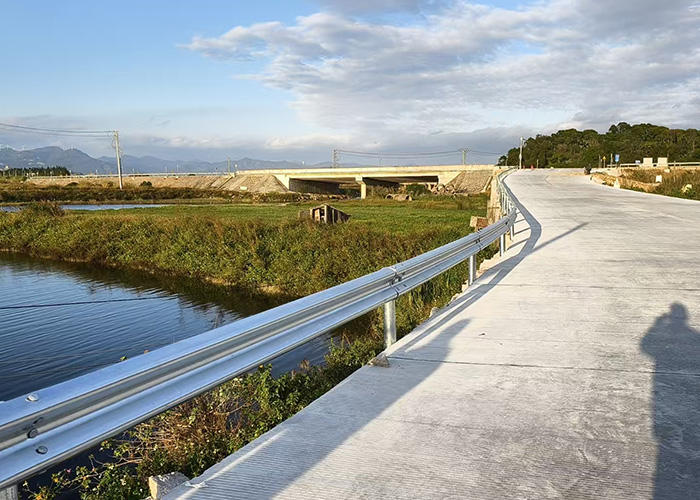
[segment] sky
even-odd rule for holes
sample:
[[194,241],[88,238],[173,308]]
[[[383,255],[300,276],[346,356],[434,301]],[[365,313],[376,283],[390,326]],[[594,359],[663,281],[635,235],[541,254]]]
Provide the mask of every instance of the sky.
[[[163,158],[216,160],[244,157],[312,163],[331,159],[332,149],[378,152],[427,152],[462,148],[499,153],[517,145],[520,137],[575,127],[606,131],[612,122],[647,122],[682,128],[699,127],[700,115],[700,0],[544,0],[532,1],[494,0],[477,3],[463,0],[169,0],[105,2],[90,0],[0,0],[0,122],[32,127],[119,130],[125,154],[158,156]],[[110,139],[80,139],[0,133],[0,143],[19,149],[48,145],[79,148],[95,156],[110,155]],[[476,156],[470,162],[487,162],[494,158]]]

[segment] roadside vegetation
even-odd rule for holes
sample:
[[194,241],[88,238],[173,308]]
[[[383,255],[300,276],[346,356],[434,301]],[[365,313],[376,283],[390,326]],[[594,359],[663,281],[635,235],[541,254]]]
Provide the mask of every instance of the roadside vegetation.
[[[314,203],[234,204],[203,206],[173,206],[122,211],[63,211],[57,203],[35,202],[19,212],[0,214],[0,250],[128,270],[135,269],[229,285],[251,293],[264,293],[291,300],[341,283],[414,256],[468,234],[471,215],[486,216],[486,195],[459,198],[426,196],[409,203],[381,199],[336,201],[332,204],[352,216],[348,224],[322,225],[297,219],[297,212]],[[191,478],[300,410],[383,350],[380,312],[374,311],[337,332],[338,343],[326,357],[324,366],[313,367],[303,363],[298,371],[273,378],[270,366],[261,366],[257,372],[236,379],[132,429],[122,437],[105,442],[89,464],[56,472],[49,481],[28,486],[24,494],[30,498],[45,500],[70,493],[85,499],[141,499],[147,496],[147,477],[179,470]],[[466,280],[467,266],[463,263],[400,299],[397,305],[397,331],[401,337],[427,318],[432,307],[445,305]]]
[[[668,157],[670,161],[683,162],[700,162],[700,131],[696,129],[670,129],[666,127],[649,124],[632,125],[622,122],[616,125],[611,125],[607,133],[601,134],[594,130],[581,131],[574,129],[562,130],[550,135],[539,135],[527,139],[523,149],[523,166],[535,165],[544,168],[572,168],[597,167],[599,158],[606,157],[609,165],[611,154],[619,154],[621,163],[632,163],[645,157]],[[502,165],[517,165],[519,160],[519,148],[513,148],[498,161]]]
[[657,175],[662,177],[662,182],[650,188],[649,192],[674,197],[698,200],[700,201],[700,169],[690,169],[684,170],[675,168],[666,173],[663,169],[627,169],[623,171],[623,175],[627,178],[639,182],[651,184],[656,184]]

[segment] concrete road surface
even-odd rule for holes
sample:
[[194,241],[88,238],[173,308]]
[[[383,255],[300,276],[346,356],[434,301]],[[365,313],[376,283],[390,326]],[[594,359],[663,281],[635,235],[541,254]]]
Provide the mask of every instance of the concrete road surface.
[[391,368],[365,367],[309,407],[166,498],[170,499],[275,498],[294,499],[417,498],[440,499],[700,499],[700,203],[621,190],[594,184],[586,177],[558,171],[521,171],[507,179],[521,207],[515,242],[503,259],[454,302],[389,350]]

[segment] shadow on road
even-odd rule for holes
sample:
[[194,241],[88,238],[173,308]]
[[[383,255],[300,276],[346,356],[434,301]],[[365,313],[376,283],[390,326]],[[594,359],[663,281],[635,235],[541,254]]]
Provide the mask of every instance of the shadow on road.
[[659,317],[641,340],[641,350],[655,361],[652,398],[655,437],[657,445],[657,457],[653,500],[675,500],[700,498],[700,360],[697,355],[700,351],[700,332],[690,327],[687,309],[683,304],[673,303],[669,312]]

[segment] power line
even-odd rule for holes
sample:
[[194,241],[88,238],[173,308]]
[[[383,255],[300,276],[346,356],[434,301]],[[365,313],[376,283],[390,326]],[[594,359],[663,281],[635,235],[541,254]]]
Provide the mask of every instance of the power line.
[[0,130],[30,134],[41,135],[71,137],[78,137],[103,138],[105,135],[112,138],[112,147],[116,152],[117,168],[119,180],[119,188],[123,190],[123,184],[121,158],[123,151],[120,145],[118,130],[84,130],[54,129],[23,126],[4,123],[0,123]]
[[347,155],[375,157],[405,157],[430,156],[439,156],[456,155],[461,153],[461,150],[442,151],[434,152],[426,152],[404,153],[360,152],[359,151],[343,150],[338,149],[337,152]]
[[98,136],[106,134],[112,134],[115,132],[111,130],[80,130],[58,129],[53,129],[33,127],[22,126],[3,123],[0,123],[0,128],[5,130],[12,131],[43,135],[58,135],[81,136]]

